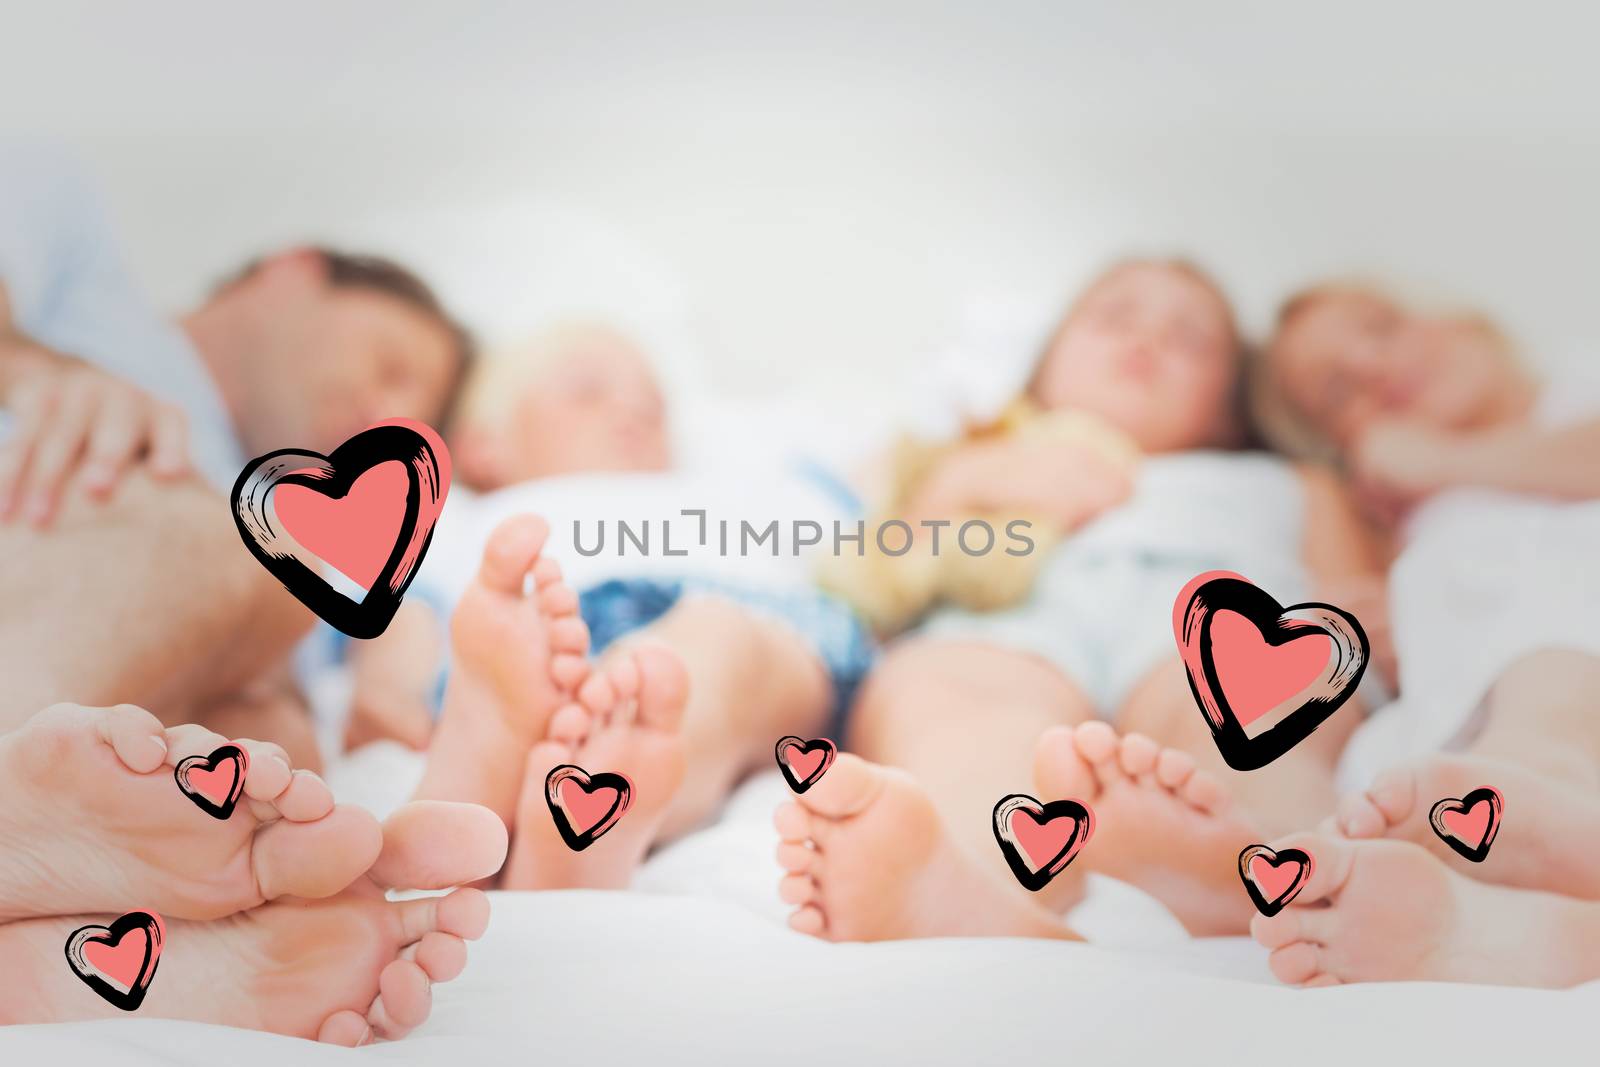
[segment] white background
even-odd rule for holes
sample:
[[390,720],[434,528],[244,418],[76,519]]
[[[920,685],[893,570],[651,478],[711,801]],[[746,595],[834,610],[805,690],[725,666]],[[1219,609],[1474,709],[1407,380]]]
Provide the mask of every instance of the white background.
[[[383,232],[430,212],[514,201],[584,217],[639,253],[683,308],[717,378],[737,394],[770,394],[793,386],[852,411],[915,379],[928,352],[974,296],[1062,305],[1083,273],[1122,251],[1188,251],[1216,269],[1257,329],[1289,288],[1326,272],[1377,271],[1480,303],[1503,315],[1537,358],[1589,359],[1600,236],[1600,65],[1595,62],[1596,17],[1579,4],[1439,5],[1376,3],[858,4],[536,4],[347,2],[1,3],[0,129],[54,135],[73,145],[99,174],[134,263],[162,304],[176,308],[246,255],[289,240]],[[443,279],[473,310],[561,300],[563,241],[474,244],[478,275]],[[627,287],[625,255],[604,250],[573,270],[588,288]]]

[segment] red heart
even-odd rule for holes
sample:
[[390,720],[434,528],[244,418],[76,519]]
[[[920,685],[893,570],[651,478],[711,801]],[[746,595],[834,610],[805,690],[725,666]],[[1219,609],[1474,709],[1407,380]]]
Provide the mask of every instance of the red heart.
[[67,960],[76,975],[107,1002],[122,1010],[133,1011],[139,1007],[155,974],[165,942],[165,928],[160,916],[150,912],[131,912],[120,917],[107,926],[90,924],[76,929],[69,935],[65,948]]
[[836,756],[837,750],[833,742],[825,737],[807,741],[795,736],[785,736],[779,740],[775,748],[775,755],[781,772],[791,789],[796,793],[803,794],[825,774]]
[[1328,665],[1334,644],[1326,633],[1311,633],[1277,646],[1270,645],[1257,627],[1242,615],[1232,611],[1218,611],[1211,621],[1212,649],[1220,682],[1238,721],[1247,726],[1265,714],[1297,696],[1318,680]]
[[1300,849],[1286,848],[1280,854],[1264,845],[1252,845],[1242,851],[1239,858],[1239,871],[1251,900],[1262,914],[1270,917],[1286,906],[1299,894],[1314,873],[1314,861],[1310,854]]
[[1468,793],[1462,799],[1446,798],[1437,802],[1430,811],[1430,823],[1435,834],[1460,855],[1472,862],[1481,862],[1486,858],[1498,831],[1504,808],[1503,796],[1491,786],[1482,786]]
[[230,817],[244,788],[249,766],[248,752],[238,745],[230,743],[219,747],[207,756],[191,756],[179,762],[175,768],[174,776],[180,790],[202,810],[216,818],[224,820]]
[[993,817],[993,833],[1014,875],[1025,888],[1035,892],[1041,889],[1070,864],[1094,834],[1093,812],[1079,801],[1068,799],[1043,804],[1027,794],[1011,794],[997,802]]
[[560,765],[550,771],[546,779],[546,801],[557,829],[563,840],[574,851],[584,850],[609,831],[628,810],[632,799],[632,783],[626,776],[612,772],[601,772],[592,776],[576,765]]
[[575,830],[581,833],[592,830],[608,815],[617,802],[619,790],[608,787],[598,787],[590,791],[574,779],[567,779],[559,785],[561,801]]
[[1039,821],[1040,815],[1026,809],[1019,809],[1013,813],[1011,820],[1011,831],[1036,870],[1043,869],[1061,852],[1078,829],[1078,820],[1071,815],[1060,815],[1043,822]]
[[380,576],[398,538],[406,511],[409,478],[405,465],[397,460],[380,463],[360,475],[345,496],[334,498],[299,484],[284,484],[273,491],[272,506],[279,522],[300,545],[338,570],[365,590],[369,590]]

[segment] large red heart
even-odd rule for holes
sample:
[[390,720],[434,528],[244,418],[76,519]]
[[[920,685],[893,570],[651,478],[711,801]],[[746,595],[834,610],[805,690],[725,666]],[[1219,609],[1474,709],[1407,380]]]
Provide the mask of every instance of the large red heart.
[[997,802],[993,817],[993,832],[1010,868],[1023,886],[1031,891],[1038,891],[1069,865],[1094,833],[1093,811],[1079,801],[1069,799],[1043,804],[1026,794],[1011,794]]
[[1482,862],[1487,856],[1498,831],[1504,808],[1503,796],[1492,786],[1482,786],[1459,798],[1446,798],[1437,802],[1430,811],[1430,823],[1435,834],[1460,855],[1472,862]]
[[591,775],[575,765],[561,765],[552,769],[546,780],[546,800],[554,822],[564,842],[575,851],[585,850],[613,827],[631,805],[633,791],[631,781],[624,775],[607,771]]
[[[290,591],[328,623],[351,637],[370,638],[383,632],[421,564],[448,491],[451,471],[448,450],[433,429],[413,420],[391,420],[357,434],[327,456],[290,449],[259,457],[244,469],[231,491],[235,520],[247,547]],[[334,568],[365,591],[359,602],[333,587],[320,572],[320,564]]]
[[1314,872],[1314,859],[1304,850],[1289,848],[1276,852],[1264,845],[1252,845],[1242,851],[1239,858],[1239,872],[1252,902],[1263,915],[1270,917],[1289,904],[1299,894]]
[[1352,696],[1365,670],[1369,649],[1366,635],[1355,617],[1330,604],[1304,603],[1286,608],[1240,575],[1218,571],[1196,576],[1180,593],[1174,607],[1174,631],[1193,694],[1224,760],[1237,770],[1251,770],[1266,765],[1308,736]]
[[109,927],[90,924],[76,929],[69,936],[65,946],[66,958],[75,974],[107,1002],[122,1010],[133,1011],[139,1007],[156,972],[165,939],[164,924],[159,915],[149,912],[130,912],[116,919]]
[[831,740],[824,738],[805,740],[795,736],[785,736],[778,741],[775,747],[775,755],[780,771],[791,789],[798,794],[803,794],[825,774],[836,756],[836,747]]

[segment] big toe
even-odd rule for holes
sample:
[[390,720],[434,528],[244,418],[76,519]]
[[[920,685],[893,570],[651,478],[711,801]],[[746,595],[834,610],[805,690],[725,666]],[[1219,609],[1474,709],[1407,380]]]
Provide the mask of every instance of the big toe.
[[384,835],[376,819],[363,809],[339,805],[323,818],[310,822],[276,821],[258,829],[252,848],[251,858],[256,881],[265,900],[291,895],[315,900],[330,896],[348,887],[374,864],[384,846]]
[[796,802],[808,811],[833,819],[845,818],[864,812],[884,789],[887,770],[847,752],[838,756],[830,770],[805,793],[796,797]]
[[505,825],[492,811],[479,805],[439,801],[413,801],[396,810],[383,824],[381,853],[371,867],[370,874],[380,887],[410,889],[438,889],[470,883],[493,875],[503,865],[509,841]]
[[680,727],[689,693],[688,673],[679,655],[667,645],[642,641],[632,653],[638,676],[637,714],[640,722],[657,730],[674,731]]
[[1092,767],[1080,752],[1074,737],[1074,728],[1067,726],[1054,726],[1044,731],[1034,745],[1034,780],[1041,794],[1048,800],[1072,798],[1087,802],[1094,800],[1100,790]]
[[549,533],[548,523],[537,515],[523,514],[510,517],[499,524],[491,534],[484,551],[479,573],[479,582],[498,591],[520,595],[523,591],[525,577],[537,561]]

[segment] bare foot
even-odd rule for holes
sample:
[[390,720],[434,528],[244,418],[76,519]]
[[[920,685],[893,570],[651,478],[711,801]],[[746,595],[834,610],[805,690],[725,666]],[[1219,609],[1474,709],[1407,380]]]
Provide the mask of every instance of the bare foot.
[[[1574,897],[1600,900],[1600,854],[1586,844],[1600,838],[1600,797],[1592,787],[1582,787],[1507,763],[1460,755],[1439,755],[1421,764],[1382,773],[1366,793],[1347,797],[1340,804],[1337,825],[1350,838],[1392,837],[1422,845],[1454,870],[1486,882],[1525,888],[1553,889]],[[1511,823],[1497,836],[1489,855],[1477,864],[1460,857],[1430,829],[1430,808],[1440,799],[1461,797],[1474,788],[1492,785],[1506,797]]]
[[588,631],[578,614],[578,595],[561,580],[559,565],[541,554],[548,534],[548,524],[534,515],[519,515],[502,522],[489,537],[479,574],[458,603],[451,621],[452,668],[438,728],[417,797],[478,803],[490,808],[508,824],[512,823],[526,758],[532,743],[546,735],[550,717],[587,674]]
[[[456,978],[466,963],[465,941],[482,936],[488,922],[488,899],[477,890],[459,889],[448,895],[389,902],[383,891],[398,882],[409,888],[440,888],[483,877],[498,867],[505,853],[505,828],[485,810],[467,805],[424,803],[402,808],[384,827],[384,851],[371,873],[334,897],[319,901],[280,901],[211,922],[171,921],[159,968],[139,1012],[144,1016],[203,1021],[355,1046],[376,1037],[398,1038],[426,1019],[431,1003],[430,984]],[[0,1021],[43,1022],[104,1018],[120,1014],[84,988],[60,958],[69,932],[87,918],[29,920],[0,926],[0,946],[8,960],[21,961],[0,977]]]
[[777,809],[774,820],[781,839],[777,856],[787,873],[780,882],[780,898],[796,908],[789,921],[794,930],[835,941],[869,941],[948,936],[1010,936],[1079,939],[1060,919],[1000,880],[1009,876],[997,848],[994,873],[981,869],[949,839],[929,797],[909,775],[844,753],[809,791]]
[[[643,639],[609,657],[580,687],[577,701],[558,711],[551,723],[551,738],[534,746],[528,757],[512,850],[501,885],[506,889],[587,888],[625,888],[656,837],[685,771],[685,751],[680,729],[688,693],[688,677],[679,656],[667,646]],[[587,850],[575,853],[561,840],[545,798],[546,778],[560,764],[575,764],[590,773],[623,773],[633,785],[632,803],[621,820]]]
[[1545,893],[1491,886],[1457,875],[1428,852],[1410,843],[1393,841],[1352,841],[1328,835],[1296,834],[1272,846],[1301,848],[1314,858],[1314,873],[1294,902],[1271,918],[1257,915],[1250,926],[1255,940],[1272,951],[1268,964],[1279,979],[1289,984],[1317,986],[1363,981],[1428,980],[1553,987],[1564,987],[1599,978],[1600,906]]
[[371,865],[382,843],[378,822],[362,809],[335,806],[327,785],[309,772],[292,770],[281,749],[265,742],[237,741],[250,755],[244,791],[230,817],[221,822],[199,809],[176,785],[173,767],[186,757],[209,754],[229,740],[194,724],[165,729],[151,713],[128,705],[105,709],[59,705],[41,711],[18,730],[0,737],[0,835],[7,861],[0,868],[0,921],[27,916],[152,910],[173,918],[210,919],[246,909],[285,895],[320,899],[341,891]]
[[1035,781],[1044,799],[1072,797],[1088,805],[1096,815],[1096,833],[1074,864],[1143,888],[1167,906],[1193,935],[1204,936],[1244,933],[1252,910],[1236,874],[1239,851],[1258,840],[1248,821],[1231,811],[1224,789],[1213,776],[1197,769],[1192,757],[1176,749],[1164,749],[1142,734],[1119,735],[1105,722],[1093,721],[1074,727],[1053,727],[1042,734],[1035,748]]

